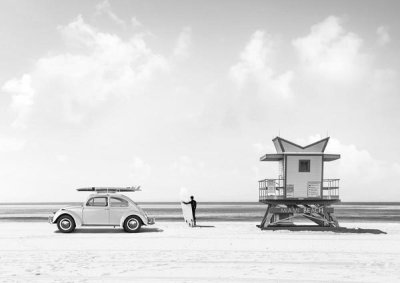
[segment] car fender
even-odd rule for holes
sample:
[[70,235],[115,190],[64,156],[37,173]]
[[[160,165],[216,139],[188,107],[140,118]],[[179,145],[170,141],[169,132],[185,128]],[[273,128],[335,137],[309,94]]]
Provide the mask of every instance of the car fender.
[[131,215],[139,217],[142,221],[142,224],[145,225],[147,224],[147,220],[145,216],[140,213],[139,211],[135,210],[128,210],[130,211],[126,211],[122,216],[120,222],[120,226],[123,227],[124,222],[128,216],[132,216]]
[[81,218],[82,213],[80,213],[80,214],[75,211],[66,209],[59,209],[54,215],[53,219],[53,223],[56,223],[58,219],[60,216],[65,214],[70,216],[74,219],[76,226],[81,226],[82,224],[82,216]]

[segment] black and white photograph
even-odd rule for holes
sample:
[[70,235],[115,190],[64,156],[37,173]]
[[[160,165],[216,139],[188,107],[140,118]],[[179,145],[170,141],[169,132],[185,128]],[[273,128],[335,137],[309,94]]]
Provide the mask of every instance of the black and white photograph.
[[0,0],[0,282],[400,282],[400,73],[400,2],[396,0],[248,0]]

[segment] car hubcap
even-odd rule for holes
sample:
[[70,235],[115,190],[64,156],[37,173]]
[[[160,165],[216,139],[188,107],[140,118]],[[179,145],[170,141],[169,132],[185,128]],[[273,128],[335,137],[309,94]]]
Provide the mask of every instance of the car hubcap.
[[128,222],[128,225],[129,229],[134,230],[138,227],[138,221],[134,219],[130,219]]
[[61,220],[61,221],[60,225],[63,230],[67,230],[71,227],[71,223],[68,219],[65,219]]

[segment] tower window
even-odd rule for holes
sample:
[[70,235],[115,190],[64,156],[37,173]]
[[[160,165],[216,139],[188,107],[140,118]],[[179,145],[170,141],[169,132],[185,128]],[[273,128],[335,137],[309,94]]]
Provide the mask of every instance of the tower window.
[[310,160],[299,160],[299,172],[310,172]]

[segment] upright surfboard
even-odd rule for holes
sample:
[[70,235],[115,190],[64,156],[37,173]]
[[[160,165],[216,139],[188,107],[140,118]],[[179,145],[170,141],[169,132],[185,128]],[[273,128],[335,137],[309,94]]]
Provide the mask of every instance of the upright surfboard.
[[180,194],[180,199],[182,210],[184,220],[186,224],[191,227],[194,227],[194,221],[191,206],[191,204],[186,204],[183,202],[188,202],[190,201],[190,197],[189,194],[185,188],[182,188]]

